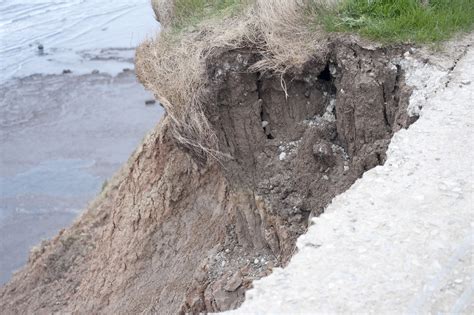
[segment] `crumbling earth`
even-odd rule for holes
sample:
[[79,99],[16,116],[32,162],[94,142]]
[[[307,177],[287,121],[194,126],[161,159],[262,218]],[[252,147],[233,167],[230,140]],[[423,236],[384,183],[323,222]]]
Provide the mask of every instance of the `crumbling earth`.
[[384,162],[386,151],[393,133],[417,120],[406,113],[411,89],[405,84],[405,73],[398,63],[404,50],[377,47],[350,37],[339,37],[328,41],[326,49],[317,52],[307,64],[284,74],[251,72],[248,68],[262,56],[250,46],[245,49],[222,50],[207,61],[207,100],[203,109],[218,137],[223,157],[218,160],[206,157],[192,148],[177,144],[170,131],[171,118],[164,117],[101,194],[72,226],[32,251],[28,264],[12,281],[0,290],[0,308],[6,314],[67,312],[84,313],[151,313],[166,314],[222,311],[235,308],[243,302],[245,292],[255,280],[271,273],[273,267],[286,265],[294,253],[296,238],[306,231],[309,219],[320,214],[333,198],[347,189],[366,171]]

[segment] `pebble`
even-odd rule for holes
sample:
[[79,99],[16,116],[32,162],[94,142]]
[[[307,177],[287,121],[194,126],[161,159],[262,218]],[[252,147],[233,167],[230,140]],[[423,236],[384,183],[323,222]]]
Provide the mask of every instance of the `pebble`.
[[146,100],[145,103],[145,105],[153,105],[157,102],[154,100]]
[[254,264],[258,264],[259,262],[258,258],[255,258],[254,263]]
[[287,153],[284,152],[280,153],[279,158],[280,161],[284,160],[286,158],[286,154]]
[[224,290],[228,292],[233,292],[235,291],[241,286],[242,282],[242,274],[241,276],[240,272],[237,272],[227,283],[224,287]]
[[468,85],[471,84],[471,81],[469,80],[463,80],[460,82],[464,85]]

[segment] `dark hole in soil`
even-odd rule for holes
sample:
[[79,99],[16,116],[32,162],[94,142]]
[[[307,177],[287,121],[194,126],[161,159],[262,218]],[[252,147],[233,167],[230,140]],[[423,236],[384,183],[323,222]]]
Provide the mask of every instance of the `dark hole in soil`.
[[327,81],[331,81],[332,77],[329,68],[329,64],[327,64],[323,71],[318,75],[318,79],[320,80]]

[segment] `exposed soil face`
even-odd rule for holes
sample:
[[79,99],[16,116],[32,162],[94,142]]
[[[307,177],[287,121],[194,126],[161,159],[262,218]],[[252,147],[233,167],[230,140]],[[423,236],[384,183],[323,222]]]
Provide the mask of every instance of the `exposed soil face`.
[[363,46],[351,39],[335,39],[301,69],[289,71],[283,78],[273,73],[252,73],[247,68],[261,57],[253,49],[224,51],[208,61],[208,100],[204,109],[219,138],[220,150],[230,157],[218,161],[203,159],[200,153],[177,145],[172,138],[167,116],[148,136],[129,162],[76,223],[33,253],[26,268],[15,276],[13,281],[0,290],[0,308],[8,313],[23,312],[85,312],[174,314],[180,312],[213,312],[235,308],[243,301],[245,292],[253,280],[269,274],[274,266],[284,266],[294,253],[296,238],[305,231],[310,217],[320,214],[333,197],[344,191],[367,170],[384,162],[384,155],[393,132],[412,123],[406,112],[410,91],[404,82],[404,72],[391,61],[397,58],[397,51]]

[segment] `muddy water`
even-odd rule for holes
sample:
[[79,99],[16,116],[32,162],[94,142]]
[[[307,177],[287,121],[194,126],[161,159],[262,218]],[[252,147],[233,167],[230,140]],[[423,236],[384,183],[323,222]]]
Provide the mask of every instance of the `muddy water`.
[[[0,70],[0,81],[4,81],[12,76],[21,77],[35,73],[59,73],[65,68],[69,68],[75,72],[86,73],[99,67],[103,71],[116,74],[123,68],[125,63],[133,58],[134,48],[145,38],[151,36],[158,27],[148,0],[116,0],[112,1],[88,0],[1,0],[0,4]],[[39,45],[43,46],[42,51],[38,50]],[[101,61],[109,61],[105,64]]]
[[21,266],[25,261],[28,250],[42,239],[53,236],[60,228],[67,226],[87,203],[92,198],[99,192],[104,181],[111,176],[128,157],[148,130],[156,124],[162,113],[160,105],[145,106],[145,102],[151,96],[137,83],[133,72],[127,72],[114,77],[104,74],[78,76],[68,75],[32,76],[0,86],[0,141],[1,145],[0,164],[0,281],[4,282],[9,278],[11,271]]
[[[74,0],[62,1],[40,0],[23,1],[17,0],[0,1],[0,285],[10,279],[12,272],[25,263],[29,249],[44,239],[51,237],[70,223],[100,190],[103,184],[127,159],[143,137],[160,119],[162,111],[159,105],[146,106],[145,101],[153,98],[136,80],[133,70],[134,47],[142,40],[156,32],[159,26],[154,19],[148,0],[120,0],[116,1]],[[71,74],[62,74],[64,69],[72,70]],[[38,44],[44,45],[43,52],[38,50]]]
[[151,97],[137,82],[132,71],[114,77],[104,74],[79,76],[67,75],[35,76],[13,81],[0,87],[0,141],[1,145],[0,164],[0,281],[5,282],[10,276],[11,271],[20,267],[25,261],[28,250],[42,239],[50,237],[73,220],[90,199],[99,192],[104,181],[113,174],[128,157],[148,130],[156,124],[162,113],[160,105],[145,106],[145,101]]

